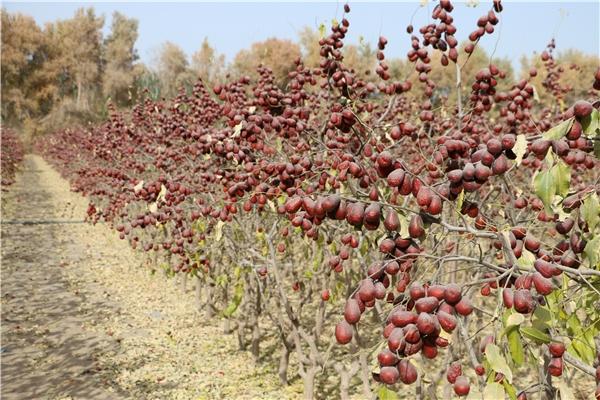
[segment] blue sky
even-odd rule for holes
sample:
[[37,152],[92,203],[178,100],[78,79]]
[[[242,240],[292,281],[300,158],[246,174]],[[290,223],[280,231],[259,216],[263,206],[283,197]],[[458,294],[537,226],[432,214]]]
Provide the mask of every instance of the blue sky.
[[[152,64],[160,44],[168,40],[180,45],[189,56],[197,50],[205,36],[218,51],[225,54],[229,62],[240,49],[249,47],[251,43],[273,37],[296,39],[299,31],[307,25],[316,29],[320,23],[330,24],[331,20],[342,15],[343,2],[170,2],[70,2],[66,3],[42,2],[4,2],[3,6],[10,12],[19,12],[30,15],[40,24],[71,17],[78,7],[93,6],[97,13],[105,16],[105,35],[109,32],[112,12],[116,10],[139,21],[139,38],[136,46],[143,62]],[[486,35],[481,43],[490,53],[496,47],[495,55],[510,58],[516,68],[521,55],[543,50],[552,36],[556,36],[557,50],[575,48],[600,57],[600,1],[567,2],[505,1],[500,28],[491,36]],[[416,28],[429,22],[434,0],[421,7],[419,1],[389,2],[351,2],[349,42],[357,43],[360,35],[375,46],[380,33],[390,41],[386,51],[387,57],[404,57],[411,43],[404,29],[416,11],[413,23]],[[463,41],[475,26],[477,18],[490,8],[491,1],[480,1],[476,7],[469,7],[466,2],[455,2],[455,8],[452,14],[458,27],[457,38]]]

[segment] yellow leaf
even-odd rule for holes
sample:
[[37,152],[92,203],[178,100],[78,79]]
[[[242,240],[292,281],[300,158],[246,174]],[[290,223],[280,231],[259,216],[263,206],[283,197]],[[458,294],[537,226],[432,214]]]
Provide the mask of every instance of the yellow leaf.
[[144,182],[142,179],[139,183],[134,186],[134,192],[137,193],[141,190],[143,189]]
[[165,195],[166,195],[167,191],[166,187],[162,184],[161,185],[161,189],[157,197],[157,202],[163,199],[164,199]]
[[221,240],[222,236],[222,229],[224,225],[224,222],[220,220],[219,220],[216,225],[215,228],[215,239],[218,243]]
[[516,157],[515,161],[517,165],[520,165],[523,159],[523,157],[527,149],[527,141],[524,134],[523,136],[522,134],[517,136],[516,142],[513,148],[513,152],[515,153]]

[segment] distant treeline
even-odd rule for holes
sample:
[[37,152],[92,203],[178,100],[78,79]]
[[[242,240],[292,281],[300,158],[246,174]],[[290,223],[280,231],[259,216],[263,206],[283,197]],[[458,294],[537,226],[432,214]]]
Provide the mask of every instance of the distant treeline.
[[[199,77],[210,86],[229,77],[244,75],[257,76],[256,69],[261,63],[271,68],[279,85],[286,86],[288,72],[295,68],[294,62],[300,57],[306,65],[318,68],[321,32],[307,27],[300,31],[296,42],[274,38],[255,43],[248,49],[241,50],[230,63],[204,38],[190,60],[182,49],[174,43],[166,42],[160,48],[154,65],[148,66],[140,62],[135,46],[138,36],[138,21],[117,12],[113,15],[110,34],[103,38],[104,16],[97,16],[93,8],[78,9],[72,18],[49,23],[42,28],[29,16],[1,11],[2,25],[1,90],[2,100],[1,117],[4,125],[17,127],[28,135],[37,135],[63,127],[100,120],[106,116],[108,102],[113,103],[118,108],[130,107],[145,92],[155,99],[173,97],[180,88],[190,88]],[[588,55],[576,50],[569,49],[558,53],[557,61],[563,66],[561,82],[573,88],[566,103],[583,95],[591,83],[577,78],[583,75],[592,77],[599,63],[597,55]],[[361,38],[360,43],[343,47],[344,63],[368,81],[378,82],[378,76],[373,72],[377,64],[376,50]],[[440,95],[456,96],[456,77],[454,68],[443,68],[434,59],[433,71],[428,75],[437,83]],[[463,93],[468,94],[474,73],[490,62],[490,56],[478,47],[461,71]],[[530,68],[542,64],[539,55],[521,59],[521,71],[514,71],[509,60],[494,58],[494,62],[506,72],[506,86],[522,76],[528,75]],[[388,59],[389,72],[393,80],[415,79],[419,76],[410,76],[414,69],[406,59]],[[541,97],[546,89],[542,83],[545,77],[539,74],[534,83]],[[402,36],[393,40],[410,40]]]

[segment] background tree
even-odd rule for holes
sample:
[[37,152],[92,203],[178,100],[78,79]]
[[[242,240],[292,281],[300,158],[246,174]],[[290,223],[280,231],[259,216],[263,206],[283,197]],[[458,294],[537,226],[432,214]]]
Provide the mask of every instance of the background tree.
[[[459,52],[458,65],[460,68],[460,91],[464,104],[470,93],[474,77],[478,71],[489,66],[493,62],[505,75],[505,79],[498,79],[498,89],[503,90],[514,82],[514,73],[510,60],[503,58],[494,57],[493,60],[481,46],[476,46],[474,51],[470,56],[464,52],[464,46],[469,42],[464,42],[459,47]],[[432,100],[434,101],[441,96],[447,96],[451,103],[456,103],[456,98],[458,93],[456,88],[457,80],[455,64],[451,62],[448,67],[441,66],[441,56],[440,52],[433,52],[430,56],[431,60],[430,65],[432,69],[427,76],[434,81],[436,85],[436,94]],[[398,80],[403,80],[412,75],[415,79],[414,65],[406,60],[402,59],[390,61],[390,73],[393,79]],[[423,85],[417,83],[414,88],[415,93],[421,93],[423,89]]]
[[58,61],[61,71],[61,76],[59,76],[65,95],[69,95],[73,90],[77,108],[88,109],[92,94],[96,93],[101,84],[102,28],[104,24],[104,18],[96,16],[93,8],[84,9],[82,8],[77,10],[72,20],[57,21],[49,36],[58,50]]
[[158,57],[158,63],[157,68],[159,73],[161,85],[161,96],[169,97],[175,95],[180,87],[187,84],[193,83],[194,79],[193,74],[188,69],[189,64],[185,52],[178,46],[172,42],[166,41],[161,48]]
[[141,62],[134,65],[134,74],[135,78],[134,87],[135,93],[134,98],[139,99],[147,90],[147,95],[152,99],[156,101],[160,98],[161,90],[161,81],[158,73]]
[[359,39],[359,44],[357,45],[350,44],[343,47],[344,63],[348,69],[354,70],[356,74],[362,78],[376,77],[374,71],[376,63],[376,53],[368,42],[367,43],[362,36]]
[[191,68],[196,75],[203,80],[206,84],[210,85],[222,79],[225,67],[225,55],[217,53],[216,49],[211,46],[207,37],[205,37],[199,50],[192,55],[192,61]]
[[249,50],[242,50],[235,56],[232,67],[234,73],[241,75],[248,75],[252,77],[256,77],[256,68],[261,64],[272,69],[277,82],[281,86],[285,86],[288,80],[287,76],[289,72],[295,69],[295,60],[301,57],[301,53],[299,45],[289,40],[283,39],[271,38],[261,42],[254,43]]
[[304,63],[307,67],[318,67],[321,58],[319,53],[320,49],[319,43],[318,42],[321,37],[321,33],[311,28],[312,27],[305,26],[298,34],[298,39],[301,49],[302,58]]
[[[600,60],[597,56],[590,54],[586,54],[576,49],[568,49],[557,54],[556,58],[557,70],[560,74],[559,81],[560,85],[572,89],[565,95],[563,100],[564,104],[569,104],[577,99],[586,97],[595,71],[600,65]],[[536,88],[540,97],[545,97],[550,96],[549,91],[544,86],[542,82],[547,78],[548,72],[544,66],[540,54],[535,54],[529,57],[525,56],[521,58],[521,65],[520,78],[528,78],[531,68],[535,68],[537,72],[536,76],[532,78],[532,82]],[[591,79],[581,79],[582,76],[587,77]]]
[[104,42],[104,63],[105,67],[103,79],[103,95],[111,98],[115,104],[119,106],[128,105],[131,99],[132,87],[135,81],[135,74],[134,63],[138,58],[138,54],[134,46],[138,36],[138,21],[134,19],[130,19],[120,13],[114,12],[112,22],[111,33]]
[[2,121],[11,123],[35,116],[48,107],[48,103],[52,101],[56,89],[40,72],[46,58],[46,39],[42,31],[31,17],[20,14],[11,15],[3,9],[1,13],[1,25],[2,46],[1,69]]

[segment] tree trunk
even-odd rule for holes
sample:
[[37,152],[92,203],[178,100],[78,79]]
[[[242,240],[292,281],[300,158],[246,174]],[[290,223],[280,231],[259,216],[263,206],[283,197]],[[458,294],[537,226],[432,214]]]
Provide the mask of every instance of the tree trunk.
[[225,318],[223,324],[223,333],[227,335],[232,333],[231,325],[231,321],[230,318]]
[[245,344],[244,336],[245,324],[240,321],[238,324],[237,329],[238,346],[241,351],[245,351],[246,349],[246,342]]
[[280,381],[283,385],[288,385],[287,373],[289,364],[290,350],[287,344],[284,344],[281,355],[280,356],[278,374]]
[[351,376],[349,372],[345,370],[341,370],[343,371],[339,371],[340,379],[340,399],[343,400],[348,400],[349,398],[349,391]]
[[206,285],[206,300],[207,298],[206,307],[206,314],[207,318],[212,318],[214,315],[213,305],[211,302],[214,290],[213,289],[210,285]]
[[254,320],[252,326],[252,334],[251,351],[256,361],[258,361],[260,353],[260,347],[259,349],[260,341],[260,331],[259,324],[260,316],[262,312],[262,300],[261,296],[260,287],[257,287],[256,290],[255,307],[254,314]]
[[195,281],[195,306],[198,312],[202,311],[201,310],[201,298],[202,286],[200,278],[196,276]]
[[253,325],[252,331],[251,352],[256,362],[257,361],[258,361],[260,354],[260,332],[258,324],[258,319],[255,319]]
[[544,363],[543,368],[544,369],[540,368],[539,372],[541,379],[543,389],[539,396],[543,400],[550,400],[554,399],[554,391],[552,385],[552,376],[547,372],[551,357],[547,354],[544,354]]
[[369,372],[369,367],[367,358],[367,354],[362,350],[359,357],[361,380],[362,378],[363,395],[365,399],[372,399],[373,395],[370,384],[372,378]]
[[314,386],[315,376],[318,368],[314,365],[312,365],[307,368],[304,378],[304,398],[308,400],[314,399]]
[[186,293],[187,291],[187,284],[188,274],[184,272],[181,281],[181,289],[183,293]]

